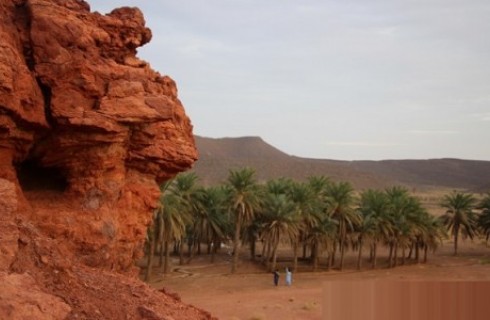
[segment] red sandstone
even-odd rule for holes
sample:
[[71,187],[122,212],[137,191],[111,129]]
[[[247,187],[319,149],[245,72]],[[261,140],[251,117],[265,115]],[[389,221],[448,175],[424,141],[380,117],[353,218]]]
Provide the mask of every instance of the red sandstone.
[[143,14],[137,8],[119,8],[106,15],[91,12],[88,4],[81,0],[0,0],[0,271],[0,318],[75,319],[209,319],[210,315],[150,288],[136,279],[135,259],[140,258],[145,237],[159,194],[159,183],[191,167],[197,157],[191,124],[178,98],[175,81],[150,69],[149,64],[135,57],[137,48],[151,41],[152,33],[145,25]]

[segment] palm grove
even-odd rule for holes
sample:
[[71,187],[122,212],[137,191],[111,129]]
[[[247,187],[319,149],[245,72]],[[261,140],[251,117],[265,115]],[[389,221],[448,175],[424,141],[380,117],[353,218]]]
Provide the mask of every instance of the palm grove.
[[[193,173],[184,173],[162,185],[159,206],[155,212],[153,224],[148,230],[147,249],[147,265],[153,266],[155,257],[159,255],[159,265],[166,274],[169,270],[170,254],[178,255],[180,264],[188,263],[205,248],[212,263],[223,244],[231,241],[231,273],[236,272],[242,251],[242,245],[248,247],[250,258],[265,265],[268,270],[275,270],[277,263],[279,245],[292,248],[290,255],[293,271],[298,269],[298,260],[307,261],[313,270],[318,270],[322,261],[326,270],[334,267],[343,270],[345,253],[349,250],[357,252],[357,269],[361,270],[363,260],[368,260],[371,268],[376,268],[380,259],[378,249],[383,246],[387,253],[382,261],[392,268],[407,261],[426,262],[428,250],[435,250],[446,236],[454,237],[454,254],[458,253],[458,241],[460,237],[490,236],[490,193],[479,202],[472,194],[456,192],[444,196],[441,206],[447,211],[440,217],[432,216],[408,190],[398,186],[383,190],[366,190],[358,195],[348,182],[334,182],[323,176],[310,177],[305,183],[286,178],[273,179],[262,184],[258,184],[253,168],[230,170],[227,182],[219,186],[205,187],[198,185],[198,177]],[[146,279],[150,277],[152,267],[146,269]],[[256,243],[262,244],[258,253]]]

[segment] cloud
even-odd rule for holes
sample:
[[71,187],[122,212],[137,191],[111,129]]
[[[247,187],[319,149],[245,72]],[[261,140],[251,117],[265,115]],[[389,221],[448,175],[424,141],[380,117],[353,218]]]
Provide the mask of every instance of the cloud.
[[[488,32],[490,28],[490,1],[486,0],[353,0],[349,1],[245,0],[224,1],[220,0],[153,1],[141,0],[92,1],[92,8],[106,12],[115,7],[126,5],[140,6],[153,33],[153,40],[138,53],[157,70],[174,78],[179,86],[179,96],[201,135],[224,136],[232,134],[260,135],[266,140],[272,137],[288,154],[297,149],[289,132],[294,126],[296,141],[301,141],[301,151],[295,154],[317,157],[326,153],[330,158],[404,158],[408,155],[419,158],[457,156],[461,154],[490,160],[490,149],[483,149],[474,142],[490,136],[490,96],[488,92],[490,69]],[[307,145],[312,136],[326,138]]]
[[490,113],[485,113],[487,114],[482,114],[479,116],[479,120],[482,121],[490,121]]
[[447,135],[458,134],[459,132],[460,131],[452,130],[411,130],[407,132],[411,133],[409,134],[426,135]]
[[476,113],[470,114],[470,116],[471,118],[481,122],[482,121],[487,122],[485,121],[490,121],[490,112],[482,112],[480,113]]
[[381,147],[379,148],[392,147],[399,146],[401,145],[396,143],[380,142],[358,141],[329,141],[324,144],[330,146],[351,147]]
[[233,52],[232,48],[219,41],[203,37],[190,37],[177,48],[178,52],[179,52],[190,57],[204,57],[206,53],[213,54],[227,54]]

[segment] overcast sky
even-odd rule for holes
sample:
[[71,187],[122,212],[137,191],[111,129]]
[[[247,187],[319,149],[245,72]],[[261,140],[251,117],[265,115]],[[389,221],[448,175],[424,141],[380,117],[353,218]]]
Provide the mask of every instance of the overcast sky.
[[445,157],[490,160],[490,0],[303,0],[89,0],[92,10],[104,13],[121,6],[137,6],[142,10],[153,35],[152,41],[138,51],[139,57],[149,62],[154,69],[173,78],[177,83],[179,95],[194,126],[194,134],[210,137],[260,136],[267,142],[289,154],[305,157],[347,160],[370,159],[420,159]]

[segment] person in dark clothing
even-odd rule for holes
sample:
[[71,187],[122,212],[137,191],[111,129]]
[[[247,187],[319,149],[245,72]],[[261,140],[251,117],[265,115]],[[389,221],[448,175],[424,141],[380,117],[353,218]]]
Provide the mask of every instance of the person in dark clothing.
[[276,269],[273,274],[274,285],[277,286],[278,286],[279,280],[280,275],[279,274],[278,270]]

